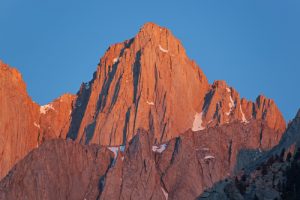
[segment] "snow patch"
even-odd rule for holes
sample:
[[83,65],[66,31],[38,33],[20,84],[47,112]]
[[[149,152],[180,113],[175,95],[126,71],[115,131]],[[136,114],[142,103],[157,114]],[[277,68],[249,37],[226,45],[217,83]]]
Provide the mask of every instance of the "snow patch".
[[234,101],[230,95],[230,99],[229,106],[230,110],[224,114],[228,115],[226,116],[230,115],[233,109],[233,108],[235,105]]
[[123,145],[121,146],[120,147],[120,151],[123,152],[125,151],[125,147],[127,146]]
[[[119,151],[124,152],[125,150],[125,145],[121,145],[123,146],[108,147],[107,147],[110,151],[114,153],[114,157],[113,164],[115,163],[118,155]],[[123,159],[122,160],[125,158],[123,157],[122,156]]]
[[119,57],[117,57],[113,59],[113,64],[117,63],[119,61]]
[[169,50],[165,49],[160,45],[159,44],[159,48],[162,52],[167,53],[168,51]]
[[227,87],[226,89],[229,94],[231,91],[231,89]]
[[108,147],[109,150],[114,153],[114,157],[113,164],[113,166],[116,161],[119,149],[119,147]]
[[167,145],[168,144],[163,144],[159,146],[152,146],[152,151],[154,152],[161,153],[166,149]]
[[150,105],[154,105],[154,102],[150,101],[147,100],[147,104]]
[[192,131],[196,131],[203,130],[206,128],[202,126],[202,120],[203,112],[200,113],[196,113],[194,117],[193,128],[192,126]]
[[34,126],[38,128],[40,128],[40,125],[35,122],[34,121]]
[[166,200],[168,200],[168,194],[164,189],[162,186],[161,189],[164,195]]
[[215,157],[211,155],[208,155],[203,158],[206,160],[211,159],[215,159]]
[[40,113],[42,114],[46,114],[46,112],[48,112],[50,110],[55,110],[51,104],[46,104],[48,105],[40,106]]
[[246,118],[244,113],[241,107],[241,104],[240,107],[240,111],[242,115],[242,122],[245,123],[249,123],[249,122]]

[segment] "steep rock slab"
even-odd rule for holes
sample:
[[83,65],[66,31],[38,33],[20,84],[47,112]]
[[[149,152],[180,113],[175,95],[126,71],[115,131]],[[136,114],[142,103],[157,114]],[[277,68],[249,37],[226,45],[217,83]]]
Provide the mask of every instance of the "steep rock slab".
[[260,158],[246,166],[243,171],[239,172],[238,175],[229,177],[213,185],[214,186],[201,194],[198,199],[205,200],[203,199],[210,200],[218,199],[223,200],[232,199],[236,200],[241,199],[298,199],[299,193],[297,188],[299,188],[299,181],[300,151],[300,109],[295,118],[289,125],[278,145],[263,154]]
[[46,142],[33,151],[15,166],[12,170],[0,183],[0,200],[26,199],[30,200],[39,199],[72,199],[76,200],[89,199],[97,199],[100,192],[99,187],[99,179],[105,174],[111,163],[114,154],[107,149],[94,146],[83,146],[70,141],[60,140],[52,140]]
[[[256,121],[252,121],[247,124],[243,124],[236,122],[229,124],[196,132],[188,131],[180,136],[160,145],[154,144],[154,139],[153,135],[143,132],[139,132],[127,146],[126,151],[122,153],[117,154],[115,165],[108,172],[103,185],[104,189],[100,199],[120,199],[141,198],[141,194],[144,199],[194,199],[207,188],[211,187],[217,182],[234,173],[237,163],[237,157],[242,150],[246,150],[254,152],[251,159],[242,161],[239,165],[243,168],[248,162],[259,158],[262,150],[268,150],[278,143],[274,137],[274,129],[269,128],[266,122]],[[157,195],[155,198],[151,195]]]
[[71,94],[65,94],[60,97],[56,99],[52,102],[46,105],[41,106],[40,109],[40,117],[38,126],[39,126],[39,141],[40,145],[44,140],[59,138],[66,139],[67,133],[69,132],[71,120],[71,116],[73,109],[73,105],[76,100],[76,96]]
[[27,153],[38,145],[38,134],[39,106],[31,100],[26,91],[26,86],[22,79],[21,74],[16,69],[12,68],[0,61],[0,180],[9,171],[14,164],[24,157]]
[[[15,166],[10,172],[0,183],[0,199],[45,199],[165,199],[194,199],[206,189],[234,172],[237,162],[237,157],[242,149],[256,152],[254,160],[258,158],[260,150],[267,150],[271,148],[277,143],[273,129],[269,128],[266,122],[254,120],[246,124],[236,122],[196,132],[190,130],[164,144],[155,144],[155,138],[153,134],[137,129],[137,134],[124,146],[111,146],[106,148],[95,145],[82,145],[72,141],[59,140],[47,141],[38,148],[33,151]],[[244,161],[242,167],[248,163]]]
[[169,30],[152,23],[146,23],[135,37],[122,43],[115,44],[109,48],[100,62],[92,80],[88,83],[81,85],[72,115],[72,123],[67,137],[83,143],[95,143],[105,145],[119,145],[131,140],[139,127],[154,135],[155,140],[159,143],[173,138],[191,128],[195,131],[237,121],[245,123],[255,119],[266,121],[269,127],[279,132],[275,137],[280,137],[285,129],[285,122],[280,112],[274,102],[260,95],[255,103],[240,98],[237,92],[223,81],[216,81],[213,85],[209,84],[201,69],[193,61],[188,58],[182,45],[179,40],[175,38]]
[[208,88],[208,83],[203,73],[195,63],[188,59],[180,42],[172,35],[170,31],[151,23],[147,23],[133,39],[111,46],[101,60],[90,86],[87,90],[92,91],[84,93],[88,96],[89,102],[78,102],[79,111],[85,106],[84,115],[77,133],[71,132],[69,137],[88,143],[89,141],[106,145],[118,145],[130,140],[136,132],[137,128],[143,128],[150,131],[158,141],[164,141],[174,137],[191,127],[195,113],[200,111],[203,103],[200,96],[204,96]]
[[15,69],[0,61],[0,179],[5,176],[10,169],[33,149],[38,147],[43,142],[48,139],[59,138],[65,138],[70,128],[71,114],[76,96],[68,94],[63,95],[49,104],[42,106],[40,106],[34,102],[32,100],[27,93],[25,84],[20,73]]
[[233,88],[227,85],[225,81],[215,81],[211,86],[211,88],[205,97],[205,101],[203,109],[201,113],[201,125],[202,129],[209,127],[213,127],[217,125],[229,123],[237,121],[244,123],[248,123],[252,120],[262,120],[266,122],[268,126],[276,131],[280,135],[275,135],[278,141],[282,135],[285,130],[286,126],[285,121],[281,113],[276,105],[273,100],[267,98],[261,95],[257,97],[256,101],[252,102],[240,97],[239,93]]

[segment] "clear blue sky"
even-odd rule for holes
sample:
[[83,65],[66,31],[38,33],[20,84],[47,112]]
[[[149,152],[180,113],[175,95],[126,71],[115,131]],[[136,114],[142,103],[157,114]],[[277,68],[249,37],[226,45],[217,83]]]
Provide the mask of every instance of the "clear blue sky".
[[65,92],[75,93],[79,88],[81,82],[90,80],[99,60],[109,45],[133,37],[144,23],[151,21],[169,28],[183,43],[189,56],[198,63],[210,81],[221,79],[225,80],[239,91],[241,95],[249,99],[254,100],[258,94],[263,94],[275,100],[287,120],[293,118],[300,105],[300,92],[299,88],[300,68],[300,0],[237,0],[233,1],[215,0],[186,0],[182,1],[166,0],[137,1],[125,0],[114,1],[50,0],[46,1],[36,0],[0,0],[0,59],[20,70],[27,84],[28,92],[37,103],[46,104]]

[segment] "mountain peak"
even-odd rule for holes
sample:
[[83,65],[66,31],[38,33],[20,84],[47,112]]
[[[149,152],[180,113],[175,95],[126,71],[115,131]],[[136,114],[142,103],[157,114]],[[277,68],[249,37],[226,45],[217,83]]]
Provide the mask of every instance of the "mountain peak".
[[150,31],[148,32],[157,31],[157,30],[160,31],[163,29],[167,29],[165,27],[159,26],[159,25],[152,22],[148,22],[144,24],[140,29],[140,31],[148,31],[146,32]]
[[180,54],[185,57],[185,51],[180,41],[174,36],[170,30],[164,27],[163,27],[151,22],[150,22],[143,25],[138,33],[134,39],[135,39],[141,49],[147,48],[151,48],[151,51],[156,50],[154,51],[159,51],[163,53],[168,53],[171,55],[176,55]]

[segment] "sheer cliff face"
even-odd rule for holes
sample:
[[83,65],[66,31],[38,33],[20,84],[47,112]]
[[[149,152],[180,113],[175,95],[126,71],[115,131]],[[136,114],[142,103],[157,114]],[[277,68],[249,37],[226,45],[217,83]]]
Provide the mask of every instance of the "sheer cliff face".
[[37,127],[39,115],[39,106],[33,102],[26,92],[26,87],[19,72],[0,61],[0,179],[9,171],[14,164],[25,156],[29,151],[37,146],[38,142],[37,140],[38,136],[38,127]]
[[133,136],[138,128],[143,128],[149,131],[159,141],[164,141],[174,137],[192,127],[195,113],[200,112],[203,105],[203,98],[209,87],[207,80],[203,73],[197,65],[187,57],[181,43],[165,28],[149,23],[144,26],[136,36],[136,37],[123,43],[117,44],[110,47],[100,62],[91,84],[88,102],[82,102],[87,104],[80,126],[77,133],[71,133],[71,137],[87,142],[98,143],[106,145],[118,145],[130,140]]
[[70,117],[70,113],[72,109],[72,103],[75,97],[74,95],[64,95],[56,100],[52,103],[44,106],[40,106],[31,100],[27,93],[25,84],[20,73],[16,69],[12,68],[0,61],[0,179],[7,174],[7,173],[13,166],[33,149],[38,147],[44,140],[52,138],[66,138],[66,135],[69,129]]
[[117,145],[124,144],[135,135],[137,128],[142,128],[153,134],[157,142],[163,142],[175,137],[189,129],[195,131],[236,121],[247,123],[252,120],[265,120],[270,127],[281,134],[285,128],[285,122],[280,112],[272,100],[260,96],[255,103],[240,98],[237,92],[223,81],[217,81],[212,85],[208,84],[206,77],[198,66],[188,58],[180,41],[174,37],[168,29],[156,25],[150,22],[142,27],[140,31],[133,39],[111,46],[100,61],[93,80],[81,87],[72,116],[71,126],[68,137],[84,143],[95,143],[105,145]]

